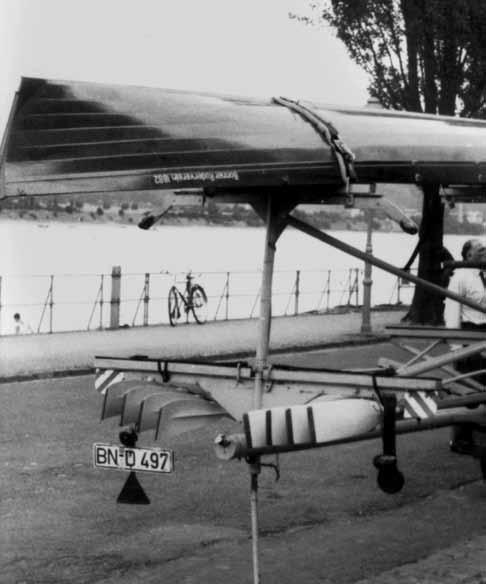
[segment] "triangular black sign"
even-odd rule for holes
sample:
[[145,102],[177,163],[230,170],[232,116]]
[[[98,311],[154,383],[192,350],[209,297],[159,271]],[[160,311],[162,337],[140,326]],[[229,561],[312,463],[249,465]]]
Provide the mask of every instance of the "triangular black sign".
[[135,472],[131,471],[117,499],[117,503],[145,505],[150,504],[150,501],[139,482]]

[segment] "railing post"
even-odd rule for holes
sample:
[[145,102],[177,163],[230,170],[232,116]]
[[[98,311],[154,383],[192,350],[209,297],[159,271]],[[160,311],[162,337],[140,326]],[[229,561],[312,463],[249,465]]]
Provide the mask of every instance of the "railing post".
[[353,268],[349,268],[348,270],[347,287],[348,298],[347,305],[350,306],[353,292],[352,274]]
[[296,270],[295,287],[294,308],[294,315],[298,315],[299,311],[299,307],[300,285],[300,270]]
[[260,287],[257,292],[253,305],[251,309],[249,318],[253,318],[253,314],[257,304],[260,297],[261,287]]
[[[363,284],[363,298],[362,319],[361,332],[367,334],[371,333],[371,298],[372,276],[372,266],[369,262],[365,262]],[[370,255],[372,254],[372,224],[373,214],[369,211],[366,212],[367,218],[367,224],[366,253]]]
[[113,266],[111,274],[111,289],[110,312],[110,328],[118,328],[120,323],[120,304],[121,296],[120,298],[121,288],[121,266]]
[[101,274],[100,281],[100,296],[99,305],[100,309],[99,314],[100,320],[99,329],[103,331],[103,309],[104,299],[103,295],[104,289],[104,274]]
[[52,334],[53,330],[53,308],[54,304],[53,295],[53,289],[54,277],[52,274],[50,277],[50,291],[49,289],[50,299],[49,305],[50,313],[50,318],[49,333]]
[[326,304],[326,310],[328,313],[330,309],[331,289],[331,271],[332,270],[328,269],[327,280],[327,285]]
[[148,326],[149,322],[149,302],[150,298],[149,294],[150,282],[150,274],[146,272],[145,276],[144,291],[144,297],[143,301],[144,303],[143,326]]
[[2,302],[2,276],[0,276],[0,337],[2,334],[2,307],[3,309]]
[[226,288],[225,299],[226,304],[225,307],[225,320],[229,320],[229,299],[230,295],[229,290],[230,276],[230,272],[227,272],[226,277],[226,281],[225,290]]

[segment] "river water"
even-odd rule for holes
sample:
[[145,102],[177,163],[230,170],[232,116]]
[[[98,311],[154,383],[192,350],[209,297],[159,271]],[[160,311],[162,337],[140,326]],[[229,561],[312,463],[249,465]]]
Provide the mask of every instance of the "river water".
[[[174,226],[159,226],[143,232],[134,225],[106,224],[48,223],[3,220],[0,224],[0,263],[1,289],[0,332],[8,335],[12,330],[12,315],[19,311],[35,330],[41,331],[95,328],[109,323],[110,274],[113,266],[120,266],[122,271],[121,324],[142,325],[144,281],[144,273],[150,273],[149,323],[167,322],[167,293],[174,280],[181,281],[185,272],[192,269],[209,293],[209,318],[246,317],[257,311],[256,304],[263,254],[265,229],[246,227]],[[298,311],[320,309],[347,303],[349,283],[355,276],[350,269],[363,267],[363,263],[293,229],[287,229],[278,240],[274,284],[274,314],[291,313],[295,310],[295,293],[296,271],[300,269]],[[399,267],[405,264],[417,241],[416,237],[400,233],[373,233],[373,254]],[[374,268],[372,303],[377,304],[394,302],[396,298],[396,279]],[[364,251],[366,243],[366,233],[344,231],[331,234]],[[458,259],[465,236],[445,236],[445,244],[454,256]],[[412,288],[401,289],[401,300],[410,301]],[[362,274],[360,274],[359,304],[362,302]],[[54,276],[52,288],[50,275]]]

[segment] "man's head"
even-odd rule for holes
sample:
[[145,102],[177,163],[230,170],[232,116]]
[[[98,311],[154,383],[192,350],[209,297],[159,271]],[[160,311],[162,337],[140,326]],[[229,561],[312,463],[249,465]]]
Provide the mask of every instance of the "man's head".
[[15,321],[18,322],[20,321],[20,315],[19,313],[15,313],[13,318],[14,318]]
[[475,262],[486,262],[486,247],[482,241],[478,239],[471,239],[466,241],[462,249],[461,254],[464,261]]

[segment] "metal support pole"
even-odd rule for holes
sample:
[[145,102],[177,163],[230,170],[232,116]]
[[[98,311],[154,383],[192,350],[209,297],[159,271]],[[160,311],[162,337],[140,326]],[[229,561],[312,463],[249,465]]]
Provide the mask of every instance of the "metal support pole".
[[249,463],[251,492],[250,490],[251,522],[252,550],[253,580],[254,584],[259,584],[260,580],[259,561],[259,549],[258,545],[259,541],[258,522],[258,476],[261,470],[259,461],[259,457],[254,457]]
[[3,306],[2,305],[2,276],[0,276],[0,337],[2,333],[1,323],[2,317],[2,310]]
[[226,280],[225,291],[226,289],[225,298],[226,303],[225,308],[225,320],[229,320],[229,299],[230,295],[229,291],[230,277],[230,272],[227,272],[226,276]]
[[[361,332],[367,334],[371,333],[371,298],[372,276],[372,265],[366,260],[364,267],[363,292],[363,298],[362,319]],[[367,223],[367,232],[365,252],[371,256],[373,250],[372,245],[372,222],[373,216],[371,211],[366,211]]]
[[346,288],[344,290],[343,288],[343,293],[341,297],[342,299],[347,290],[348,297],[347,302],[348,307],[351,303],[351,296],[352,292],[351,285],[351,268],[348,269]]
[[260,295],[261,289],[259,288],[255,297],[250,313],[249,318],[252,318],[255,311],[256,306],[260,297]]
[[104,274],[100,274],[100,286],[99,293],[100,291],[99,310],[99,330],[103,330],[103,310],[104,298],[103,294],[104,290]]
[[143,322],[143,326],[148,326],[149,322],[149,302],[150,298],[149,294],[150,284],[150,274],[146,272],[145,276],[144,287],[144,300],[143,298],[144,305]]
[[50,299],[49,304],[50,320],[49,329],[49,333],[52,334],[53,330],[53,308],[54,304],[53,295],[53,289],[54,277],[52,274],[50,277],[50,284],[49,295]]
[[[276,219],[272,212],[272,198],[268,195],[266,214],[266,229],[260,303],[260,313],[255,365],[255,381],[253,407],[259,410],[262,406],[263,382],[263,374],[267,364],[269,349],[271,318],[272,284],[276,242],[279,234],[276,227]],[[251,517],[253,572],[253,584],[259,584],[260,580],[258,552],[258,476],[260,472],[260,457],[255,457],[249,464],[251,480],[251,493],[250,497]]]
[[300,285],[300,270],[296,270],[295,287],[294,308],[294,315],[298,315],[299,311],[299,307]]
[[120,303],[121,281],[121,266],[113,266],[111,276],[111,289],[110,312],[110,328],[118,328],[120,323]]
[[327,285],[326,304],[326,311],[328,312],[330,309],[331,288],[331,270],[328,270]]
[[255,379],[254,402],[254,408],[257,409],[261,408],[262,402],[262,382],[263,372],[267,364],[269,347],[271,320],[272,284],[275,253],[275,247],[277,236],[273,218],[272,216],[271,197],[269,195],[267,207],[266,230],[263,269],[262,277],[260,303],[260,312],[255,366],[256,372]]
[[404,280],[411,282],[439,295],[445,297],[450,298],[461,304],[468,306],[482,313],[486,313],[486,308],[479,304],[447,289],[422,279],[396,267],[372,255],[368,255],[360,250],[331,236],[315,227],[288,214],[287,219],[288,226],[289,225],[352,256],[364,261],[368,261],[373,265],[383,270],[400,277]]
[[50,282],[48,292],[43,307],[42,312],[37,329],[37,333],[40,332],[44,317],[48,306],[50,310],[50,318],[49,333],[52,333],[53,307],[53,280],[54,276],[52,274],[50,277]]

